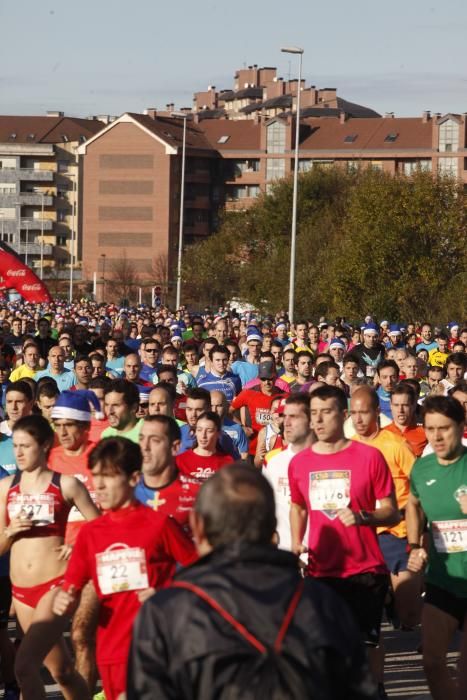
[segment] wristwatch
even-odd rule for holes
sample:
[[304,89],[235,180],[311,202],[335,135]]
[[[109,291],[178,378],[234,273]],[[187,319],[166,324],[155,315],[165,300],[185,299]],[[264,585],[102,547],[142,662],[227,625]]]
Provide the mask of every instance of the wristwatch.
[[421,545],[417,543],[408,543],[406,546],[406,553],[409,554],[414,550],[419,549],[421,549]]
[[359,510],[359,514],[361,521],[361,525],[370,525],[371,523],[371,513],[368,513],[370,512],[363,510]]

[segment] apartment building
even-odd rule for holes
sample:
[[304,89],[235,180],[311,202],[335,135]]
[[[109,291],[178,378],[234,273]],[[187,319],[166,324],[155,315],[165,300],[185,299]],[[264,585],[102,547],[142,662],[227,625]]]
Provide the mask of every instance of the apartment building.
[[[148,115],[125,113],[77,149],[82,162],[82,192],[84,209],[83,270],[86,279],[91,280],[97,274],[99,297],[105,293],[106,282],[122,274],[122,261],[143,280],[161,282],[162,270],[173,270],[177,254],[179,228],[183,134],[183,119],[159,117],[154,110],[148,110]],[[219,157],[197,125],[188,121],[186,129],[186,151],[184,213],[184,238],[187,245],[210,234],[217,225],[217,213],[216,184],[220,177],[218,171]]]
[[46,116],[0,116],[0,235],[21,257],[28,264],[46,277],[54,268],[56,272],[70,263],[72,238],[74,242],[74,260],[81,255],[77,243],[81,238],[81,226],[79,185],[80,175],[75,148],[103,128],[102,122],[96,119],[79,119],[65,116],[60,112],[48,112]]

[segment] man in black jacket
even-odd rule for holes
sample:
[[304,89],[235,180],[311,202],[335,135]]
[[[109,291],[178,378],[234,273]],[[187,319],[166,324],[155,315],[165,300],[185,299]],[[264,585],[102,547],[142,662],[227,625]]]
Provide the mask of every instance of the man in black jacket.
[[200,558],[198,562],[178,574],[172,587],[160,591],[144,605],[135,623],[128,670],[127,700],[193,700],[266,698],[270,700],[368,700],[376,697],[359,633],[346,606],[331,590],[310,579],[302,580],[296,556],[272,546],[276,524],[273,490],[259,471],[243,463],[237,463],[219,471],[202,486],[190,521]]

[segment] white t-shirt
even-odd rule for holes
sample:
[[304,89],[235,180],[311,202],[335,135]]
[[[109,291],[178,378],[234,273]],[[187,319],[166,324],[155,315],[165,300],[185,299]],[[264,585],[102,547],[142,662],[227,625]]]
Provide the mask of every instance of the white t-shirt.
[[274,491],[276,506],[277,530],[279,537],[279,548],[291,551],[291,536],[289,515],[290,511],[290,492],[288,476],[288,469],[290,461],[296,454],[290,445],[287,448],[272,457],[262,471],[263,475],[268,479]]

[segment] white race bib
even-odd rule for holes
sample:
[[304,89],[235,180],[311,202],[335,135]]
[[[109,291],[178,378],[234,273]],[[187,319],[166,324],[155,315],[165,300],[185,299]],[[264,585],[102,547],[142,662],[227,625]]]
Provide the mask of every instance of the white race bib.
[[8,512],[10,520],[17,517],[24,517],[29,519],[33,522],[35,526],[45,526],[54,522],[54,496],[52,493],[34,494],[25,494],[17,493],[14,497],[8,504]]
[[139,547],[131,547],[121,544],[116,544],[104,552],[96,554],[97,574],[98,581],[101,592],[105,595],[121,592],[144,589],[149,587],[147,571],[146,557],[144,549]]
[[310,472],[309,497],[312,510],[322,511],[329,519],[334,519],[338,510],[347,507],[350,502],[350,489],[351,475],[349,470],[334,470],[330,471]]
[[445,521],[434,521],[431,526],[431,530],[436,551],[440,553],[455,553],[467,551],[467,517],[466,519]]

